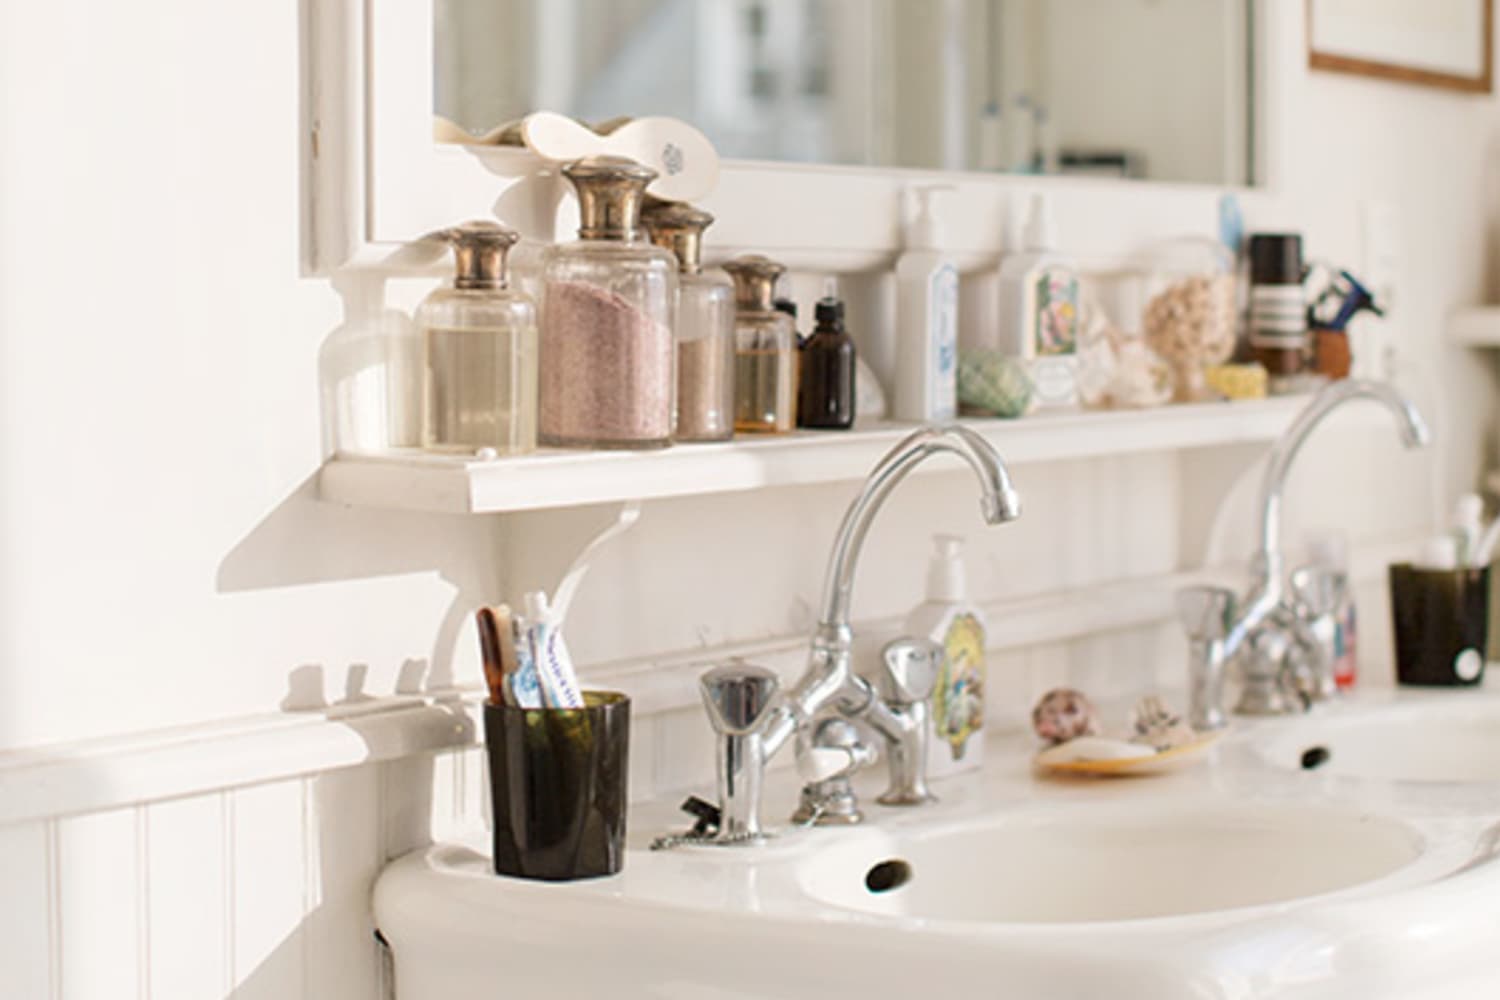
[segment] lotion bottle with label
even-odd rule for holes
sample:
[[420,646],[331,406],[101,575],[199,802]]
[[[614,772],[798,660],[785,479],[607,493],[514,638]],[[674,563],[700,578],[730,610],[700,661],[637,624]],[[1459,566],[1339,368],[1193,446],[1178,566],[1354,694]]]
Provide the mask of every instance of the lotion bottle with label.
[[1071,408],[1079,405],[1078,384],[1079,283],[1075,267],[1067,257],[1057,251],[1048,200],[1044,194],[1033,194],[1019,250],[1003,258],[998,283],[1001,349],[1022,361],[1035,386],[1035,397],[1038,408]]
[[928,775],[935,778],[978,768],[982,765],[985,673],[985,626],[980,611],[968,601],[962,552],[963,538],[947,535],[934,535],[935,547],[929,567],[926,601],[914,608],[906,620],[904,630],[907,635],[930,638],[944,648],[944,662],[931,699]]
[[894,418],[925,423],[950,421],[956,416],[957,322],[959,282],[957,269],[941,248],[945,237],[939,220],[933,210],[933,196],[953,189],[947,186],[930,185],[913,188],[917,212],[906,228],[905,249],[896,265],[898,317],[894,403]]

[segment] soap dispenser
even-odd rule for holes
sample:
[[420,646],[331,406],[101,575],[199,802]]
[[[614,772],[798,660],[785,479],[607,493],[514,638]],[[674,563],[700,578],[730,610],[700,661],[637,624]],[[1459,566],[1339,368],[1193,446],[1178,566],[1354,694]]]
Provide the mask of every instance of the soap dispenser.
[[745,255],[724,265],[736,284],[735,426],[737,431],[779,433],[794,429],[798,357],[794,319],[774,306],[774,283],[785,270],[784,266],[761,255]]
[[723,441],[733,436],[735,303],[733,283],[718,269],[705,270],[701,264],[701,235],[713,221],[713,215],[684,203],[658,202],[646,210],[643,216],[654,243],[674,253],[679,265],[678,294],[675,323],[677,387],[677,408],[674,438],[679,441]]
[[926,600],[912,611],[905,622],[904,634],[933,640],[943,648],[943,664],[931,698],[928,776],[939,777],[977,768],[982,764],[983,742],[980,733],[984,720],[985,656],[986,631],[981,612],[968,601],[962,549],[963,539],[958,536],[934,535],[934,549],[929,566]]
[[1048,197],[1039,193],[1032,197],[1019,252],[1007,254],[1001,265],[998,284],[1001,349],[1022,362],[1035,387],[1035,400],[1039,408],[1067,408],[1079,405],[1078,376],[1079,279],[1071,261],[1057,250]]
[[537,336],[535,307],[528,297],[508,287],[505,255],[518,239],[517,233],[490,221],[475,221],[442,231],[436,236],[452,246],[457,271],[453,281],[430,294],[418,307],[414,319],[422,337],[424,356],[422,443],[426,450],[471,454],[487,448],[500,455],[530,452],[536,447]]
[[952,421],[958,412],[956,391],[959,281],[957,269],[943,251],[944,234],[933,205],[934,197],[953,188],[943,185],[926,185],[913,188],[917,212],[906,228],[905,249],[896,263],[898,327],[897,331],[894,414],[897,419],[921,422]]
[[676,384],[672,322],[677,289],[678,262],[672,253],[649,242],[639,220],[646,188],[657,172],[628,158],[598,155],[570,162],[561,171],[576,189],[580,214],[579,240],[549,248],[544,257],[540,317],[539,437],[544,444],[561,446],[634,449],[663,447],[671,442]]

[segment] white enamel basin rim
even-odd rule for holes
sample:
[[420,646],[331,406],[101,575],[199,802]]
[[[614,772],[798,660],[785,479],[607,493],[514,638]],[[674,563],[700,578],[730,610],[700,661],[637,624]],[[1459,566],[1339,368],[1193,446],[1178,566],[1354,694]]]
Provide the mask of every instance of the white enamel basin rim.
[[1317,774],[1377,780],[1440,784],[1500,783],[1500,709],[1488,704],[1429,706],[1420,711],[1403,711],[1324,719],[1310,719],[1262,744],[1262,756],[1280,768],[1303,770],[1302,757],[1315,746],[1328,751],[1328,759],[1313,770]]
[[[876,830],[860,831],[814,854],[801,865],[798,881],[809,896],[829,905],[885,916],[992,924],[1053,924],[1125,921],[1208,913],[1320,896],[1376,880],[1413,863],[1422,852],[1421,838],[1405,824],[1348,810],[1302,806],[1208,807],[1199,809],[1178,805],[1153,813],[1105,809],[1070,822],[1038,817],[978,824],[943,832],[902,836]],[[908,879],[897,888],[872,892],[865,879],[873,866],[890,860],[899,863],[882,871]]]

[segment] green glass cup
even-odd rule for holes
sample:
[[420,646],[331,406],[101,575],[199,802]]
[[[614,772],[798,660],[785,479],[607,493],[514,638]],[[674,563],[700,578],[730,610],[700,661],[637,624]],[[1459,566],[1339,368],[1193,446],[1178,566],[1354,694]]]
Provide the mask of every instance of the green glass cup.
[[599,877],[619,873],[623,863],[626,822],[630,700],[617,692],[587,691],[582,709],[522,709],[504,705],[485,704],[484,713],[494,824],[494,868],[498,874],[533,879],[560,881]]

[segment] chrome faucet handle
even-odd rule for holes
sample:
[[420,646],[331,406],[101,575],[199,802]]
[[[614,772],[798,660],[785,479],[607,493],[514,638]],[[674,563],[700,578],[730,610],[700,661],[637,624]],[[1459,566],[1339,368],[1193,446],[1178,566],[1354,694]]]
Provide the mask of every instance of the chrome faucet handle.
[[1344,573],[1321,566],[1310,565],[1298,568],[1290,574],[1291,592],[1299,613],[1305,617],[1314,618],[1333,614],[1343,600],[1347,585],[1347,579]]
[[713,840],[723,844],[742,845],[757,843],[763,836],[759,816],[760,797],[767,755],[762,731],[780,703],[778,675],[768,669],[736,660],[714,667],[700,677],[700,689],[709,720],[717,735],[716,780],[720,818],[719,828]]
[[1210,585],[1195,585],[1178,590],[1176,603],[1179,620],[1190,638],[1208,641],[1222,640],[1229,635],[1237,609],[1238,598],[1235,592],[1227,588]]
[[874,762],[875,753],[861,737],[858,728],[848,720],[836,716],[824,719],[799,734],[796,749],[798,771],[805,783],[792,822],[805,825],[852,825],[863,821],[863,816],[849,780],[857,770]]
[[736,660],[714,667],[700,677],[700,690],[712,727],[720,734],[742,736],[754,732],[777,702],[780,684],[778,675],[766,668]]
[[1231,632],[1239,603],[1236,594],[1227,588],[1208,585],[1186,587],[1178,592],[1176,600],[1177,614],[1189,638],[1189,723],[1200,732],[1223,728],[1227,723],[1224,711],[1223,681],[1229,657],[1224,642]]
[[1251,636],[1243,661],[1243,686],[1235,710],[1238,714],[1256,716],[1284,715],[1305,708],[1295,682],[1293,658],[1297,645],[1291,633],[1279,622],[1269,622]]
[[1314,565],[1298,568],[1290,576],[1292,628],[1299,648],[1295,650],[1293,669],[1299,692],[1309,701],[1328,700],[1336,695],[1335,663],[1339,652],[1339,622],[1336,615],[1344,601],[1348,586],[1347,575],[1340,571]]
[[926,702],[930,699],[943,666],[945,651],[940,644],[930,639],[914,637],[901,637],[886,644],[881,652],[882,667],[877,686],[883,698],[893,707],[904,707]]
[[884,702],[868,713],[868,720],[885,739],[890,775],[889,788],[876,799],[883,805],[900,806],[920,805],[935,800],[925,782],[930,739],[931,697],[944,665],[946,653],[941,644],[925,638],[901,637],[888,643],[882,650],[882,667],[878,686]]

